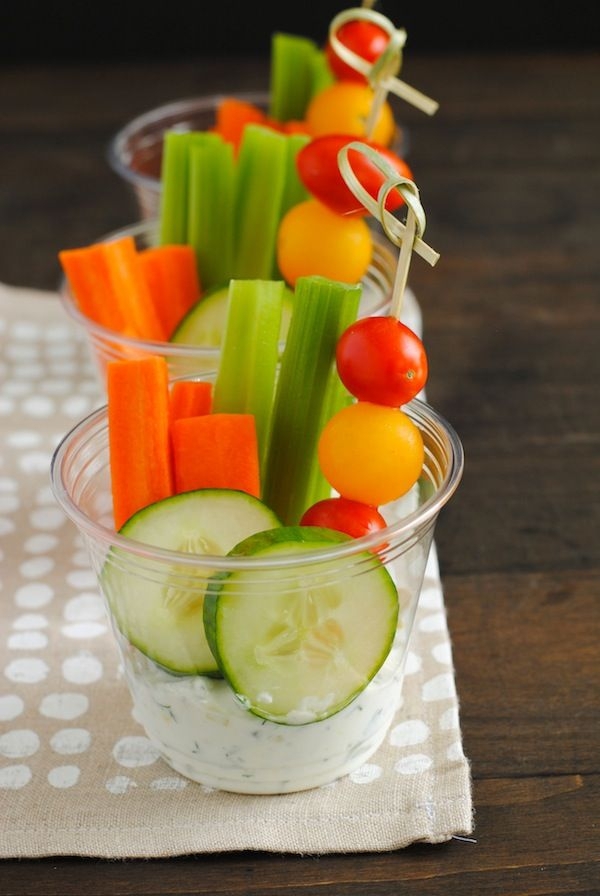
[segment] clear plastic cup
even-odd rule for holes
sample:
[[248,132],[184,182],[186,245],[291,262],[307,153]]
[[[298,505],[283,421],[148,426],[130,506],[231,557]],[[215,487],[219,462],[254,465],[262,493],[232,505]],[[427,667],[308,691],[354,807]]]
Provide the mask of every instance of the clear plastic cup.
[[[177,772],[204,785],[233,792],[261,794],[287,793],[324,785],[355,770],[370,758],[384,739],[401,700],[404,664],[437,516],[458,487],[464,466],[461,442],[451,426],[428,405],[415,398],[405,409],[424,435],[425,461],[420,481],[407,496],[381,509],[389,527],[373,534],[305,553],[264,558],[199,555],[157,548],[114,533],[112,517],[106,407],[101,408],[77,424],[59,444],[51,464],[52,489],[59,504],[78,529],[88,551],[111,622],[137,718],[166,762]],[[317,615],[320,626],[336,625],[328,608],[351,601],[351,620],[363,639],[369,631],[374,595],[380,593],[382,574],[390,586],[396,611],[377,671],[329,715],[323,694],[301,693],[286,718],[274,720],[257,714],[250,696],[235,691],[226,678],[174,673],[134,645],[135,631],[124,625],[129,589],[160,589],[161,596],[176,593],[184,599],[165,603],[167,613],[190,612],[189,624],[203,625],[202,604],[212,576],[238,575],[243,571],[236,595],[253,620],[271,615],[272,626],[290,629],[292,647],[276,658],[284,677],[293,665],[294,682],[326,679],[337,661],[335,652],[307,650],[306,621]]]
[[[159,217],[161,189],[160,178],[165,131],[175,130],[184,132],[209,129],[215,125],[217,106],[222,99],[231,96],[256,105],[266,112],[268,108],[268,93],[263,91],[210,95],[180,99],[149,110],[126,123],[110,140],[107,151],[107,159],[111,168],[127,185],[136,201],[141,219],[153,219]],[[396,136],[393,148],[397,154],[407,155],[407,136],[405,127],[397,127]]]
[[[85,334],[92,358],[95,363],[102,388],[105,383],[106,364],[111,361],[157,354],[166,359],[171,377],[191,376],[217,370],[220,348],[213,345],[193,345],[145,340],[120,334],[95,322],[80,311],[64,276],[59,285],[58,292],[64,308],[68,315]],[[359,312],[360,316],[388,313],[397,260],[397,252],[379,232],[374,231],[374,249],[372,261],[363,280],[363,292]],[[154,221],[142,221],[101,237],[98,242],[129,235],[133,236],[138,247],[143,248],[158,244],[158,223]],[[422,318],[419,305],[411,289],[406,289],[404,297],[402,315],[403,322],[418,334],[422,335]]]

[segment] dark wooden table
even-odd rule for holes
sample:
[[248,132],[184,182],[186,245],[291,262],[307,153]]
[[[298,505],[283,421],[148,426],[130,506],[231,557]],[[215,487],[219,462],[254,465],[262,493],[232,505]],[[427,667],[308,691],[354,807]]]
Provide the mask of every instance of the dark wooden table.
[[[476,843],[453,841],[441,846],[418,845],[396,853],[304,857],[245,853],[116,863],[68,857],[0,863],[0,892],[5,896],[105,894],[270,894],[390,896],[398,894],[600,894],[600,399],[600,58],[596,55],[542,55],[440,55],[406,59],[402,76],[442,104],[434,119],[405,106],[401,113],[410,132],[412,165],[428,217],[427,238],[442,256],[433,270],[416,258],[411,267],[411,283],[422,305],[431,370],[427,397],[455,425],[465,445],[466,471],[459,491],[440,519],[436,535],[454,652],[465,750],[473,765]],[[125,120],[161,102],[201,93],[267,86],[266,60],[238,60],[235,65],[205,58],[176,64],[0,68],[0,281],[50,289],[58,282],[57,250],[82,243],[136,219],[134,203],[105,161],[106,141]]]

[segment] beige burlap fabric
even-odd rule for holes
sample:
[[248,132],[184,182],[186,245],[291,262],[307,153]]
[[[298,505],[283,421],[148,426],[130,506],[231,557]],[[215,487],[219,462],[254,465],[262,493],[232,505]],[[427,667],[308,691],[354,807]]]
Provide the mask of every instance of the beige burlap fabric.
[[135,720],[96,584],[73,526],[56,505],[49,486],[49,462],[57,441],[83,416],[102,402],[85,343],[67,318],[54,295],[0,286],[0,609],[0,857],[34,857],[66,854],[105,857],[152,857],[246,849],[301,853],[324,853],[395,850],[416,841],[439,842],[472,832],[471,770],[463,752],[449,635],[435,552],[430,558],[408,661],[403,703],[381,748],[370,762],[348,777],[321,788],[286,796],[242,796],[211,790],[180,777],[160,759]]

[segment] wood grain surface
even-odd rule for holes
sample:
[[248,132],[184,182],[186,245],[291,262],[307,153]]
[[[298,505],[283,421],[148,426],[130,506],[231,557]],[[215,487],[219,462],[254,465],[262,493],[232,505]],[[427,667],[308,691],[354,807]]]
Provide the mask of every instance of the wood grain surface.
[[[597,896],[600,889],[600,400],[600,58],[595,54],[470,54],[424,55],[407,59],[402,77],[441,103],[433,119],[405,106],[398,111],[409,132],[411,164],[427,215],[427,240],[442,256],[435,269],[414,258],[409,279],[422,307],[430,362],[429,401],[454,424],[464,443],[467,467],[459,491],[439,519],[436,536],[453,647],[465,751],[473,766],[476,842],[453,841],[442,846],[417,845],[396,853],[304,857],[247,853],[123,862],[63,858],[0,862],[1,896],[150,896],[156,894],[246,894],[250,896],[371,896],[476,894],[480,896]],[[206,59],[150,64],[7,65],[0,69],[0,281],[52,290],[59,280],[58,249],[81,244],[136,219],[134,200],[105,162],[109,137],[129,118],[165,101],[196,94],[266,87],[267,61],[241,58],[235,63]]]

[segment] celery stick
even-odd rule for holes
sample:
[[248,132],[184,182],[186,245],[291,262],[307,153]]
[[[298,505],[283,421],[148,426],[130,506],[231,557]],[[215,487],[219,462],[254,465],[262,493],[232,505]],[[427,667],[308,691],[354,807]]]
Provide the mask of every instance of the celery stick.
[[188,159],[189,133],[169,131],[165,134],[161,175],[162,192],[160,207],[160,220],[159,239],[162,244],[176,243],[181,244],[187,241],[188,167]]
[[306,276],[298,279],[295,290],[294,309],[282,358],[275,399],[266,468],[263,483],[263,499],[287,526],[297,524],[305,510],[321,497],[330,494],[330,489],[320,471],[317,456],[318,441],[325,423],[347,400],[347,394],[341,385],[335,366],[335,351],[338,340],[342,333],[357,317],[363,285],[342,283],[318,276]]
[[[296,162],[298,153],[303,146],[310,142],[310,137],[302,134],[291,134],[286,137],[288,149],[285,181],[279,216],[279,221],[290,208],[308,198],[310,194],[300,179]],[[272,277],[282,278],[283,276],[277,264],[277,254],[275,251],[274,260],[275,268]]]
[[[339,410],[346,405],[351,403],[353,399],[337,375],[332,379],[321,413],[319,434],[329,419]],[[331,497],[331,486],[321,472],[319,464],[315,461],[306,480],[305,499],[305,506],[301,512],[320,500]]]
[[285,186],[281,206],[281,217],[293,206],[308,198],[310,194],[300,179],[296,162],[298,153],[306,144],[310,142],[310,136],[302,134],[291,134],[287,136],[287,162]]
[[318,49],[316,43],[309,38],[280,32],[275,32],[271,38],[271,56],[269,114],[280,122],[303,119],[307,105],[312,93],[314,80],[314,56]]
[[188,222],[190,175],[190,156],[191,148],[204,139],[205,133],[198,131],[168,131],[164,138],[163,160],[161,167],[161,198],[159,240],[161,244],[174,243],[188,243]]
[[216,134],[204,131],[189,147],[188,241],[195,249],[198,262],[198,270],[203,290],[227,284],[232,274],[233,266],[233,242],[234,226],[233,209],[235,182],[235,166],[233,146]]
[[272,129],[257,125],[248,125],[245,129],[238,155],[237,166],[235,213],[235,244],[233,277],[237,279],[273,279],[276,272],[276,239],[288,169],[288,141],[286,136]]
[[334,83],[335,77],[328,64],[327,59],[323,51],[317,48],[314,52],[311,59],[311,69],[312,73],[311,86],[309,100],[318,93]]
[[239,413],[252,413],[255,417],[262,470],[266,456],[271,420],[279,350],[279,340],[283,305],[286,288],[284,281],[246,280],[232,279],[229,284],[228,307],[218,371],[214,389],[213,408],[214,412]]

